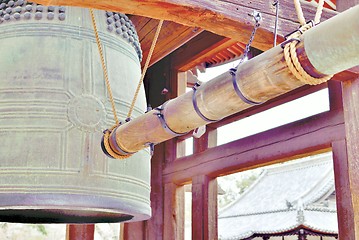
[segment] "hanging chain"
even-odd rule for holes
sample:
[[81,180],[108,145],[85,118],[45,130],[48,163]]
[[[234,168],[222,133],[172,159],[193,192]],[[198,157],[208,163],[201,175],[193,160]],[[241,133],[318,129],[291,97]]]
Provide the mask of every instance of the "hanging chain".
[[248,56],[249,51],[250,53],[250,48],[254,39],[255,34],[260,25],[260,22],[262,19],[261,13],[255,10],[254,10],[252,14],[248,14],[251,16],[253,16],[254,21],[255,19],[255,24],[251,34],[250,37],[249,41],[246,45],[245,50],[240,60],[238,65],[242,63]]

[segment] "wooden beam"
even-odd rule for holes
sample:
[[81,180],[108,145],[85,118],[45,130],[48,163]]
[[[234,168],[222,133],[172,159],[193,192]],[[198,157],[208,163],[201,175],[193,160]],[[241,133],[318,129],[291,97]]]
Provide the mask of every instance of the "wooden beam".
[[172,57],[173,61],[172,63],[174,68],[178,69],[180,71],[185,71],[189,70],[198,65],[203,63],[208,55],[209,56],[221,46],[226,43],[230,41],[230,39],[211,33],[207,31],[204,31],[184,45],[173,52]]
[[163,172],[164,182],[174,182],[178,184],[184,184],[190,182],[194,176],[206,175],[214,177],[254,168],[284,161],[308,155],[312,152],[321,151],[327,151],[333,141],[344,139],[345,134],[342,111],[332,111],[326,112],[270,130],[239,140],[215,147],[207,149],[206,151],[181,158],[176,160],[173,164],[166,166]]
[[339,12],[341,12],[349,8],[359,4],[359,0],[336,0],[336,10]]
[[[82,0],[36,0],[37,3],[48,5],[78,6],[120,12],[176,22],[191,27],[199,27],[220,35],[228,37],[241,42],[247,42],[253,27],[253,21],[251,16],[247,16],[255,9],[261,11],[263,16],[263,21],[252,46],[262,50],[267,50],[273,46],[273,34],[275,18],[275,9],[270,2],[264,0],[252,2],[251,0],[237,1],[220,0],[216,1],[208,0],[195,1],[189,0],[155,0],[151,1],[133,0],[104,0],[100,1]],[[282,36],[297,28],[297,20],[292,1],[288,0],[282,0],[281,5],[279,23],[279,35]],[[303,2],[302,6],[308,20],[314,18],[315,9],[313,5]],[[330,18],[336,14],[334,11],[324,10],[322,17],[324,19]]]
[[66,230],[66,240],[93,240],[94,238],[95,225],[93,224],[68,224]]
[[192,239],[211,240],[218,239],[218,231],[217,224],[218,220],[217,211],[217,180],[207,177],[209,176],[197,176],[192,179]]
[[[161,30],[160,34],[156,43],[155,48],[150,61],[150,66],[156,63],[175,50],[203,31],[202,29],[185,26],[180,24],[168,21],[164,21]],[[144,24],[143,18],[136,16],[131,16],[130,18],[133,22],[137,29],[137,24],[140,29],[138,33],[141,45],[141,49],[143,50],[143,61],[141,62],[142,68],[145,63],[148,56],[149,51],[154,39],[155,32],[159,21],[154,19],[150,19]]]

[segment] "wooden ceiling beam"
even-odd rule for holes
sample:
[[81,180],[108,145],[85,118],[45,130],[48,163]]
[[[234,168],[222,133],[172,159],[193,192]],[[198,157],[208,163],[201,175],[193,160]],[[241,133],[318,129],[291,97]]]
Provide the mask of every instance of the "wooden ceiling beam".
[[[196,28],[192,28],[178,24],[173,22],[165,21],[163,25],[152,56],[150,62],[150,66],[154,64],[166,56],[180,47],[194,37],[201,33],[204,30]],[[144,65],[146,60],[152,43],[154,39],[154,34],[158,24],[158,20],[152,20],[146,25],[149,25],[147,31],[140,31],[139,36],[141,40],[141,47],[143,51],[143,61],[141,62],[142,68]]]
[[185,71],[189,70],[198,65],[210,60],[216,54],[221,50],[226,49],[232,46],[236,41],[205,31],[196,37],[191,40],[186,44],[181,47],[172,53],[172,66],[180,71]]
[[[104,0],[100,1],[82,0],[35,0],[35,2],[46,5],[57,5],[85,7],[120,12],[148,17],[156,19],[162,19],[171,21],[192,27],[199,27],[222,36],[228,37],[241,42],[247,42],[253,27],[253,21],[252,17],[248,15],[255,9],[261,12],[263,19],[252,46],[262,50],[267,50],[272,47],[275,16],[275,8],[272,4],[272,1],[262,0],[255,1],[249,0],[220,0],[216,1],[208,0],[200,0],[196,1],[190,0],[154,0],[150,1],[134,0]],[[280,37],[297,28],[297,17],[291,0],[282,0],[279,15],[279,22],[278,31]],[[313,19],[315,14],[315,5],[303,2],[302,7],[307,19]],[[335,15],[336,12],[328,10],[323,10],[322,19],[327,19]]]

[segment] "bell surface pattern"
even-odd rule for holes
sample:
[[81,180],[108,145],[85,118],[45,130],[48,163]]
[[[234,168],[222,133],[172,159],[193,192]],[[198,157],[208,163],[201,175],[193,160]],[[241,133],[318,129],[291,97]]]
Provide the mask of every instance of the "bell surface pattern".
[[[43,6],[20,0],[0,2],[0,182],[0,221],[31,223],[85,223],[131,221],[145,220],[151,216],[150,201],[150,154],[148,149],[143,150],[124,160],[110,159],[103,154],[100,144],[103,130],[112,126],[114,122],[89,10],[84,8]],[[127,15],[95,10],[95,15],[118,115],[121,120],[125,119],[141,74],[140,63],[142,55],[136,31]],[[134,110],[133,117],[143,114],[146,108],[143,86]]]

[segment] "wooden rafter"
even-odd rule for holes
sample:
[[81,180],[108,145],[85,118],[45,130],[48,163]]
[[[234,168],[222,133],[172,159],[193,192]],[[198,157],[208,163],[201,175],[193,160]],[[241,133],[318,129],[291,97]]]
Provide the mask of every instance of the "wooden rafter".
[[[159,37],[157,41],[155,50],[151,58],[150,66],[157,62],[187,42],[191,39],[199,34],[203,31],[202,29],[184,26],[180,24],[168,21],[164,21]],[[154,35],[158,24],[158,20],[144,17],[140,17],[135,15],[128,16],[136,27],[143,52],[143,59],[147,59],[150,47],[154,38]],[[146,60],[143,60],[141,64],[144,66]]]
[[[133,0],[130,1],[126,0],[104,0],[100,1],[80,0],[36,0],[37,3],[48,5],[56,5],[79,6],[120,12],[148,17],[158,19],[168,20],[192,27],[199,27],[222,36],[225,36],[241,42],[247,42],[252,29],[253,22],[252,17],[248,15],[255,9],[262,12],[263,20],[253,45],[255,47],[262,50],[266,50],[272,47],[275,16],[275,9],[272,5],[271,1],[260,0],[256,1],[246,0],[242,1],[228,0],[215,1],[209,0],[191,1],[193,0],[155,0],[151,1]],[[288,0],[283,0],[281,6],[279,18],[279,36],[282,36],[297,28],[297,18],[292,1]],[[307,19],[313,19],[315,12],[315,7],[312,3],[303,2],[302,7]],[[327,19],[337,14],[336,12],[325,9],[321,18]]]

